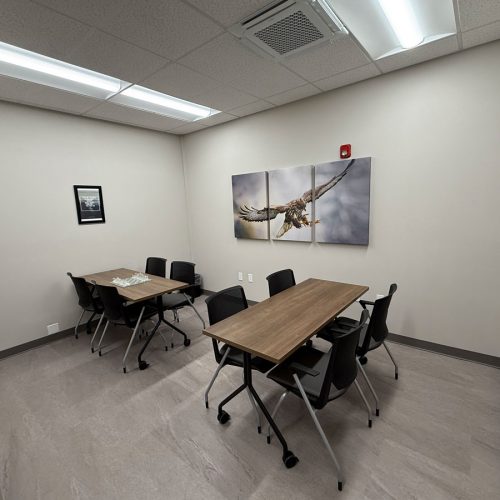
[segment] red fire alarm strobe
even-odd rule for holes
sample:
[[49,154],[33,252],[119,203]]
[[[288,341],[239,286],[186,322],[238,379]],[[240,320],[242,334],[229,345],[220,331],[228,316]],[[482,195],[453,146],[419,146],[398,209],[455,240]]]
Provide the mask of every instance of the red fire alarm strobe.
[[340,145],[340,158],[342,159],[346,159],[351,157],[351,144]]

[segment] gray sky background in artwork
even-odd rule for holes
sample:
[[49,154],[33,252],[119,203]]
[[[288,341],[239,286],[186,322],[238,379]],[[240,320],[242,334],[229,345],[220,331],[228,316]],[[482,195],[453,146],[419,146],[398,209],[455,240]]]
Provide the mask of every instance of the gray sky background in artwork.
[[267,198],[266,171],[232,176],[233,202],[233,214],[235,235],[237,238],[268,239],[268,222],[247,222],[239,218],[239,208],[243,205],[260,209],[267,207]]
[[[371,158],[358,158],[354,163],[344,178],[335,186],[316,201],[315,216],[321,222],[315,226],[315,240],[321,242],[368,245],[369,232],[370,180]],[[315,169],[315,185],[318,186],[327,181],[334,175],[341,173],[348,163],[348,159],[317,165]]]

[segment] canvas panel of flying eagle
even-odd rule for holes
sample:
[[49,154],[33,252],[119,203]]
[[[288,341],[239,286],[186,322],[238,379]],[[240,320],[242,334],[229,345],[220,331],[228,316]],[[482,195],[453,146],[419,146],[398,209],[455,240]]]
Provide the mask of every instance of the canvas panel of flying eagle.
[[312,166],[276,170],[269,172],[269,204],[259,205],[248,203],[239,203],[239,210],[238,215],[240,219],[252,225],[267,225],[266,221],[271,220],[271,234],[274,239],[283,239],[299,241],[312,241],[312,226],[319,224],[321,220],[312,218],[312,204],[328,193],[334,195],[333,189],[348,175],[356,160],[333,162],[324,165],[335,165],[335,172],[327,179],[320,183],[316,182],[315,190],[312,186]]

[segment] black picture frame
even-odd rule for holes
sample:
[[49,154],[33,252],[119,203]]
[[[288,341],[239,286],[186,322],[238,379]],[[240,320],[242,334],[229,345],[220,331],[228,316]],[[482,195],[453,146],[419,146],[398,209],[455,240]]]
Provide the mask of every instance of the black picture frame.
[[105,216],[101,186],[73,185],[79,225],[80,224],[96,224],[105,223]]

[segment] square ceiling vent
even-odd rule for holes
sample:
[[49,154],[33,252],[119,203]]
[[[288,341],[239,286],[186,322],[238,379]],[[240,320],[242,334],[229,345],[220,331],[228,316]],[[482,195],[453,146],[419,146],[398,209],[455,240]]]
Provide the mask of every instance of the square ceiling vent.
[[346,29],[330,7],[327,0],[284,0],[273,4],[229,28],[229,31],[239,38],[247,46],[258,53],[278,60],[282,59],[331,40],[335,34],[340,32],[347,33]]

